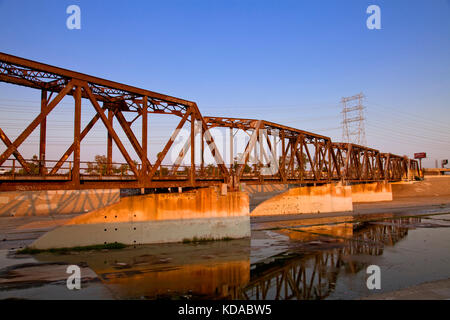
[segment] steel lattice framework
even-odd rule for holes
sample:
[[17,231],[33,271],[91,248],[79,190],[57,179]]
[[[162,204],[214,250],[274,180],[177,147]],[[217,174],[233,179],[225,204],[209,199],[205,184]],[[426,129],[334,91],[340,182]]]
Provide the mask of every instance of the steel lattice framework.
[[[226,184],[235,189],[240,183],[256,184],[285,183],[297,184],[326,183],[334,181],[355,182],[364,182],[384,180],[396,181],[420,174],[417,162],[406,157],[383,153],[371,148],[345,143],[333,143],[330,138],[263,120],[216,117],[203,117],[195,102],[185,100],[68,70],[6,54],[0,52],[0,81],[41,90],[40,112],[13,142],[0,127],[0,137],[7,149],[0,155],[0,166],[9,172],[0,176],[0,191],[23,190],[122,188],[199,187]],[[46,160],[46,125],[48,116],[66,96],[74,97],[74,135],[73,142],[58,160]],[[105,145],[107,149],[107,170],[105,174],[86,174],[85,162],[80,160],[80,143],[99,120],[103,123],[108,135]],[[151,113],[173,115],[181,118],[173,133],[153,164],[148,160],[148,118]],[[22,144],[39,125],[40,135],[38,173],[31,169],[32,161],[24,159],[19,150]],[[226,166],[209,130],[216,127],[230,128],[230,166]],[[190,137],[174,163],[168,167],[162,163],[182,127],[190,123]],[[118,122],[139,159],[139,163],[133,161],[113,126],[113,118]],[[89,100],[96,113],[85,127],[81,127],[81,99]],[[112,172],[112,146],[114,142],[126,162],[126,166],[120,173]],[[233,150],[233,130],[242,130],[250,136],[244,150]],[[200,144],[201,164],[195,165],[195,138],[198,132],[201,136]],[[132,126],[139,118],[142,123],[141,142],[137,139]],[[208,148],[216,164],[205,166],[204,155]],[[190,152],[190,166],[181,166],[181,161]],[[250,167],[249,160],[252,151],[257,161]],[[134,113],[135,117],[129,122],[123,113]],[[233,160],[234,154],[239,155],[237,163]]]

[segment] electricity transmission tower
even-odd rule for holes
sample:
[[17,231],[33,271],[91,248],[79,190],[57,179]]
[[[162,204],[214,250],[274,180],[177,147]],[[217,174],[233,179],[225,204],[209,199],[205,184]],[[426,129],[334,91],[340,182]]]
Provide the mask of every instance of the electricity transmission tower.
[[364,106],[362,105],[362,101],[365,96],[361,93],[350,97],[344,97],[341,101],[343,105],[342,113],[343,117],[342,125],[343,129],[343,137],[342,135],[343,142],[352,143],[364,146],[367,144],[366,140],[365,131],[365,127]]

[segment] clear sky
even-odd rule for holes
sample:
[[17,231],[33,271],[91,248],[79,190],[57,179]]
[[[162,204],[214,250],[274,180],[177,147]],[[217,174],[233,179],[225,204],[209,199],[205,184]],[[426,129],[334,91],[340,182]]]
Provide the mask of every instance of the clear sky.
[[[0,0],[0,51],[190,100],[196,101],[203,115],[246,117],[264,119],[330,136],[335,142],[342,139],[340,98],[363,92],[365,96],[366,132],[368,145],[386,152],[411,156],[415,152],[427,152],[429,158],[425,164],[433,167],[435,159],[450,158],[450,0],[415,1],[407,0],[375,1],[261,1],[188,1],[49,1]],[[0,126],[13,140],[24,125],[32,119],[30,110],[37,110],[39,91],[0,83]],[[49,158],[57,158],[66,149],[65,140],[71,141],[72,100],[68,100],[55,116],[59,123],[49,127],[49,145],[56,144]],[[81,30],[66,29],[66,7],[75,3],[81,7]],[[373,3],[381,8],[381,30],[369,30],[366,26],[366,8]],[[150,124],[156,131],[150,146],[160,150],[157,146],[167,139],[166,122],[150,118]],[[92,149],[83,155],[86,160],[95,152],[105,155],[102,127],[86,144]],[[35,133],[23,148],[27,157],[36,152],[37,137]],[[88,120],[92,107],[83,106],[84,120]]]

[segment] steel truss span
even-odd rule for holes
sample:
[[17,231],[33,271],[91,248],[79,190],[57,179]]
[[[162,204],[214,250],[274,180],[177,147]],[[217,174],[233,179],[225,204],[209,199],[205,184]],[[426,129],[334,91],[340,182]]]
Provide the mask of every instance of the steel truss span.
[[[68,70],[6,54],[0,52],[0,81],[41,90],[40,113],[21,132],[15,140],[11,140],[0,124],[0,137],[6,149],[0,156],[0,167],[3,173],[0,177],[0,191],[70,189],[123,188],[202,187],[226,184],[233,190],[241,184],[297,184],[328,183],[334,181],[350,182],[397,181],[421,175],[417,161],[358,145],[333,142],[327,137],[263,120],[203,116],[195,102],[185,100]],[[66,96],[73,96],[74,131],[73,140],[59,159],[47,160],[47,125],[48,117]],[[108,136],[105,142],[107,153],[106,172],[89,172],[90,163],[80,159],[80,144],[97,122],[101,122]],[[152,164],[148,156],[148,118],[152,113],[179,116],[178,124]],[[230,128],[230,139],[227,152],[231,159],[226,165],[211,133],[211,128]],[[39,159],[25,159],[20,152],[21,146],[34,130],[39,130]],[[183,126],[189,127],[190,135],[175,161],[167,165],[168,153]],[[89,101],[95,114],[85,127],[81,127],[81,110],[82,99]],[[127,163],[115,165],[112,160],[112,147],[114,143]],[[244,147],[236,148],[234,138],[239,131],[246,133],[248,138]],[[113,125],[114,119],[126,135],[126,142],[120,139]],[[124,144],[130,145],[140,160],[134,162]],[[137,130],[133,124],[141,120],[141,141],[136,136]],[[204,157],[208,151],[215,163],[205,164]],[[180,165],[188,154],[190,159],[188,166]],[[124,115],[134,113],[133,121],[128,121]],[[200,163],[196,163],[195,152],[200,152]],[[200,143],[196,142],[196,135],[200,136]]]

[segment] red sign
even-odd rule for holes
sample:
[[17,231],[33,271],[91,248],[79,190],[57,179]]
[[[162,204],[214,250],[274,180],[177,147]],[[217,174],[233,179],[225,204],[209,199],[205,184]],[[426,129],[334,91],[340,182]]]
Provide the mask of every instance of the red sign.
[[426,158],[426,153],[422,152],[423,153],[415,153],[414,156],[415,159],[419,159]]

